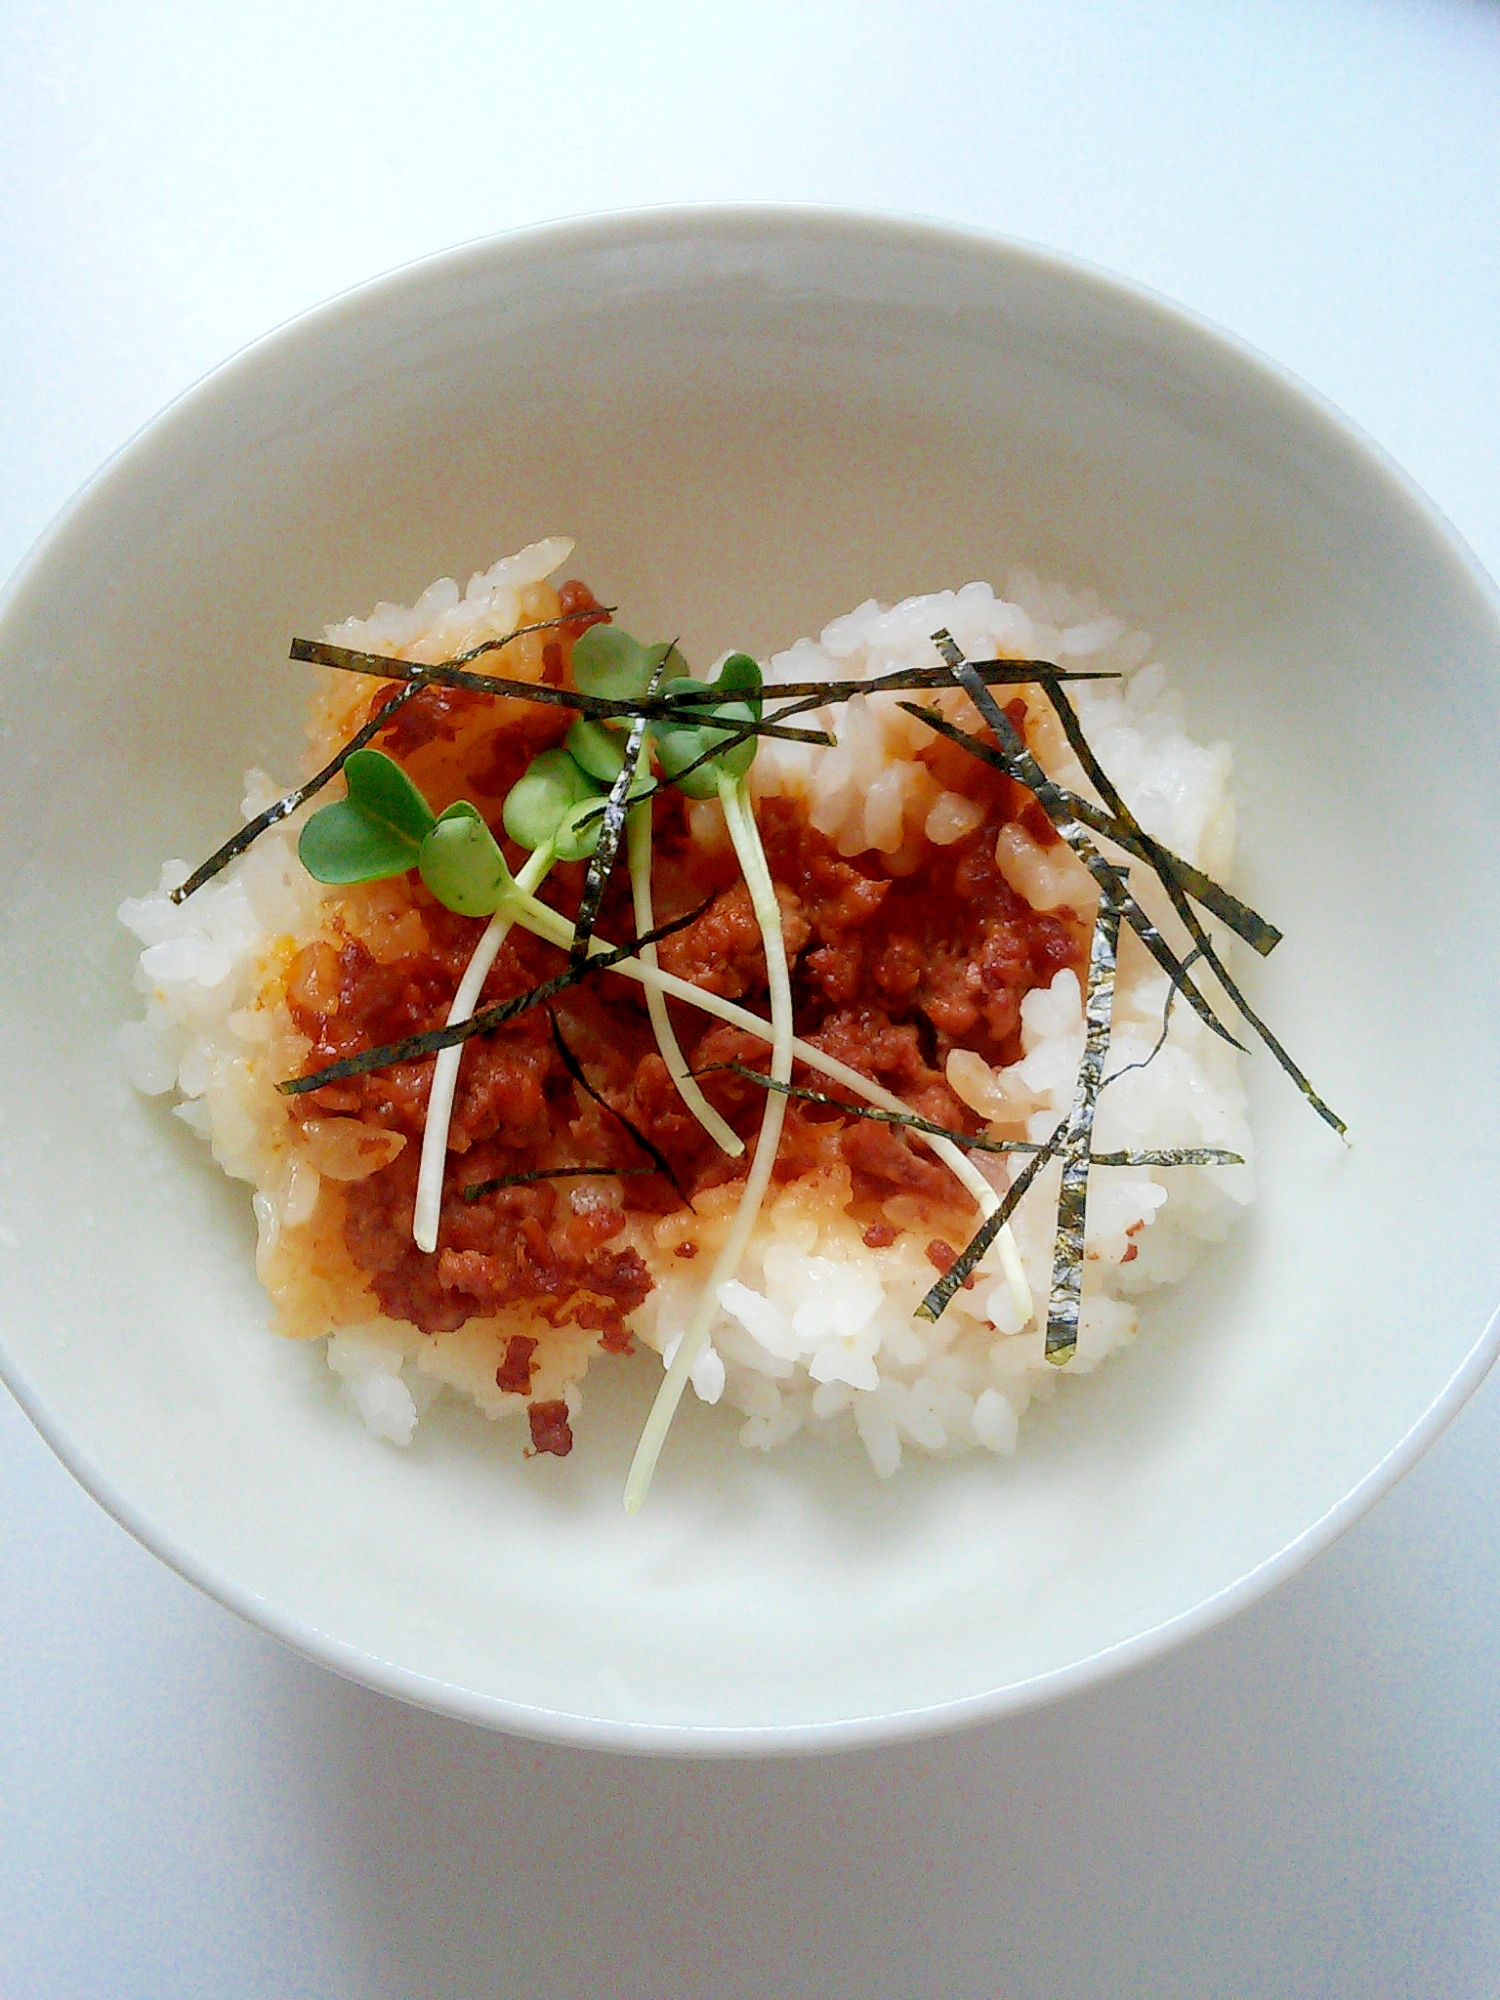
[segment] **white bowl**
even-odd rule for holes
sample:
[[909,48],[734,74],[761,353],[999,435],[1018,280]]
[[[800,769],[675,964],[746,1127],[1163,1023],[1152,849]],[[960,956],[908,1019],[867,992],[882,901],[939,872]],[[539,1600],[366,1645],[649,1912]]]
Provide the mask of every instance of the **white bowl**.
[[[1452,532],[1364,439],[1272,366],[1155,298],[1041,252],[935,226],[807,211],[654,212],[544,229],[439,257],[339,300],[261,342],[183,398],[94,479],[22,568],[0,614],[6,909],[0,1279],[4,1377],[77,1477],[143,1542],[226,1604],[333,1668],[395,1695],[500,1727],[621,1750],[757,1751],[868,1742],[998,1714],[1098,1679],[1204,1628],[1306,1561],[1393,1481],[1481,1378],[1497,1341],[1500,889],[1490,854],[1500,656],[1496,597]],[[1018,1457],[911,1466],[881,1486],[857,1455],[806,1442],[767,1459],[739,1451],[728,1413],[687,1409],[645,1513],[627,1521],[618,1492],[651,1370],[596,1369],[572,1458],[524,1462],[513,1436],[451,1408],[405,1453],[369,1439],[339,1401],[318,1352],[275,1340],[253,1274],[249,1205],[173,1119],[126,1090],[110,1032],[131,1010],[129,947],[112,914],[169,853],[196,860],[234,824],[244,765],[290,767],[305,682],[287,641],[556,530],[578,537],[577,568],[640,629],[680,632],[691,656],[783,643],[859,601],[992,577],[1014,562],[1088,585],[1157,638],[1199,733],[1237,746],[1244,891],[1288,933],[1253,989],[1280,1033],[1351,1127],[1344,1149],[1265,1057],[1251,1063],[1264,1193],[1244,1225],[1173,1298],[1151,1304],[1139,1342],[1027,1420]]]

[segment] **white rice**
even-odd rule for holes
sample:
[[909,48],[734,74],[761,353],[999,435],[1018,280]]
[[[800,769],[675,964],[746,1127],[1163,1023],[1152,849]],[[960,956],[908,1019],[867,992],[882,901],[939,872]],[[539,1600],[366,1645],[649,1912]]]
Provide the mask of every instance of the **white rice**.
[[[913,1213],[889,1248],[873,1249],[827,1188],[796,1181],[767,1205],[737,1279],[722,1287],[712,1337],[691,1378],[701,1399],[739,1412],[741,1443],[765,1451],[802,1431],[857,1432],[877,1473],[889,1477],[906,1453],[1011,1452],[1027,1405],[1135,1337],[1135,1298],[1186,1273],[1203,1243],[1219,1240],[1255,1190],[1250,1167],[1093,1170],[1089,1189],[1086,1270],[1077,1352],[1061,1372],[1047,1363],[1036,1318],[1023,1327],[992,1255],[935,1325],[912,1318],[933,1277],[920,1216]],[[144,944],[136,977],[146,1017],[121,1031],[125,1064],[141,1091],[178,1093],[177,1114],[209,1142],[221,1167],[254,1185],[262,1274],[271,1286],[318,1201],[320,1174],[355,1178],[348,1162],[308,1144],[275,1086],[306,1054],[284,1014],[260,1001],[277,943],[313,935],[326,894],[296,862],[297,818],[271,832],[179,909],[166,895],[189,871],[169,862],[156,893],[121,905],[121,918]],[[857,679],[936,662],[930,634],[945,625],[969,657],[1042,657],[1118,672],[1120,680],[1076,684],[1072,693],[1092,748],[1145,828],[1178,854],[1224,880],[1235,844],[1229,749],[1193,742],[1145,635],[1131,634],[1096,601],[1014,572],[1002,598],[981,582],[883,607],[872,600],[770,660],[767,680]],[[915,871],[928,841],[942,846],[973,830],[977,811],[967,798],[941,790],[915,753],[932,735],[886,694],[835,705],[816,718],[838,734],[833,750],[763,740],[751,779],[757,796],[795,792],[845,857],[876,850],[894,874]],[[1173,1007],[1166,1042],[1143,1069],[1160,1035],[1168,982],[1128,933],[1122,940],[1107,1077],[1130,1070],[1099,1099],[1095,1151],[1213,1146],[1253,1158],[1235,1054],[1183,1005]],[[330,1332],[327,1358],[353,1407],[375,1435],[403,1444],[444,1383],[496,1416],[521,1412],[527,1400],[494,1387],[498,1320],[429,1337],[374,1310]],[[1067,970],[1022,1002],[1022,1056],[1001,1070],[956,1050],[947,1070],[954,1092],[1002,1133],[1044,1140],[1070,1105],[1084,1038],[1078,980]],[[570,543],[541,543],[459,587],[439,582],[409,611],[389,606],[332,630],[342,643],[434,659],[520,623],[525,589],[567,558]],[[669,1360],[714,1247],[715,1219],[632,1220],[659,1282],[628,1324],[637,1338]],[[1012,825],[996,850],[1002,874],[1037,909],[1093,909],[1092,884],[1066,847],[1041,847]],[[1041,1317],[1050,1287],[1058,1168],[1052,1167],[1017,1210],[1014,1228]],[[531,1395],[560,1394],[574,1411],[596,1336],[547,1330],[549,1373]],[[1090,789],[1060,732],[1032,708],[1028,737],[1051,774],[1077,792]],[[716,803],[691,808],[694,834],[708,843],[724,838]],[[252,773],[244,810],[258,811],[279,789]],[[689,1227],[706,1255],[689,1266],[671,1255]],[[573,1201],[619,1200],[618,1183],[577,1187]],[[315,1293],[294,1333],[327,1332]],[[1008,1169],[998,1155],[973,1155],[1003,1190]],[[1136,891],[1155,915],[1156,888],[1136,870]]]

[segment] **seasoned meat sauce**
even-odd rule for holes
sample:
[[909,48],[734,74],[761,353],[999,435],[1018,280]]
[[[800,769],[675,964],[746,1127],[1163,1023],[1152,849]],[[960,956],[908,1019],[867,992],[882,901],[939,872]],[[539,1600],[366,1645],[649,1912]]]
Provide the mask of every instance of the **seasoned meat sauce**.
[[[410,1237],[432,1057],[349,1079],[297,1099],[301,1116],[347,1116],[406,1135],[408,1144],[388,1166],[346,1187],[345,1242],[388,1316],[436,1333],[509,1307],[600,1332],[606,1350],[629,1349],[625,1320],[650,1292],[653,1277],[637,1249],[618,1245],[628,1211],[670,1214],[689,1195],[742,1178],[749,1158],[727,1158],[681,1104],[656,1046],[640,988],[604,974],[557,996],[555,1026],[617,1118],[574,1085],[543,1007],[465,1045],[454,1108],[438,1251],[424,1255]],[[992,1063],[1016,1060],[1022,996],[1084,958],[1084,929],[1072,912],[1036,913],[1004,882],[993,860],[999,826],[1019,818],[1038,839],[1056,837],[1028,794],[936,737],[929,754],[936,778],[985,804],[984,823],[949,847],[932,847],[916,875],[893,877],[873,853],[843,859],[790,796],[762,800],[756,814],[781,905],[798,1034],[894,1090],[919,1113],[957,1130],[977,1129],[943,1075],[948,1050],[962,1044]],[[288,1001],[296,1024],[312,1041],[308,1072],[356,1052],[441,1025],[484,924],[446,911],[413,874],[403,879],[402,950],[377,957],[357,933],[305,948],[288,976]],[[681,794],[665,788],[654,801],[654,893],[658,923],[704,908],[693,922],[659,946],[666,970],[767,1014],[765,960],[750,901],[727,843],[709,851],[690,839]],[[780,1183],[840,1162],[852,1177],[855,1217],[871,1245],[893,1240],[882,1204],[899,1193],[937,1222],[968,1211],[949,1173],[906,1133],[825,1105],[790,1101],[775,1171]],[[405,705],[381,743],[403,759],[464,730],[466,788],[500,837],[500,804],[530,757],[566,731],[567,711],[513,703],[503,730],[473,732],[473,697],[432,689]],[[766,1066],[766,1046],[687,1007],[672,1007],[683,1049],[713,1103],[744,1138],[753,1139],[765,1098],[760,1087],[714,1065]],[[623,1170],[623,1211],[606,1197],[575,1203],[546,1179],[465,1200],[464,1189],[484,1180],[572,1163]],[[563,968],[563,954],[513,929],[484,984],[481,1006],[523,993]],[[623,861],[605,895],[600,935],[623,942],[635,931]],[[585,870],[557,867],[543,893],[560,910],[575,910]],[[512,1340],[501,1375],[525,1394],[532,1348]],[[535,1450],[567,1449],[552,1410],[533,1424]],[[652,1165],[623,1120],[642,1130],[672,1165],[678,1189]],[[565,640],[602,615],[582,586],[566,586],[579,623]],[[562,679],[562,644],[547,647],[546,678]],[[953,1254],[941,1236],[932,1245],[934,1264]],[[525,858],[506,842],[512,868]]]

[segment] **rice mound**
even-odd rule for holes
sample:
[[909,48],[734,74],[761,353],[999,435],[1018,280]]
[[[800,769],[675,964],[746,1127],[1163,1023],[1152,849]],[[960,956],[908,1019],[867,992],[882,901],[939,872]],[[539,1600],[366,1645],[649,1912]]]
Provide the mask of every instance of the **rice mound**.
[[[922,1214],[887,1203],[896,1240],[871,1249],[852,1217],[848,1172],[827,1169],[787,1184],[766,1203],[737,1278],[722,1287],[710,1341],[691,1374],[699,1398],[737,1411],[742,1444],[765,1451],[801,1432],[856,1432],[879,1476],[893,1474],[905,1453],[1011,1452],[1027,1405],[1056,1391],[1058,1374],[1085,1374],[1137,1332],[1135,1298],[1182,1275],[1253,1197],[1252,1146],[1235,1052],[1182,1004],[1169,1010],[1166,979],[1130,932],[1122,933],[1111,1040],[1095,1129],[1095,1152],[1212,1146],[1241,1154],[1246,1166],[1092,1169],[1078,1350],[1061,1371],[1046,1362],[1037,1318],[1023,1326],[993,1250],[936,1324],[912,1318],[934,1275]],[[220,1167],[254,1187],[258,1267],[286,1334],[327,1338],[327,1360],[351,1405],[375,1435],[404,1445],[431,1399],[446,1385],[495,1418],[556,1397],[575,1415],[599,1334],[506,1313],[433,1335],[385,1317],[342,1243],[338,1187],[389,1162],[402,1136],[342,1120],[299,1120],[275,1084],[298,1071],[310,1048],[287,1014],[286,977],[298,946],[319,932],[335,893],[375,954],[399,952],[401,913],[377,884],[332,893],[306,875],[295,852],[305,807],[178,907],[168,897],[190,871],[170,861],[154,893],[122,904],[120,917],[143,944],[136,976],[146,1015],[121,1031],[123,1060],[137,1089],[179,1095],[176,1113],[209,1144]],[[968,657],[1048,658],[1120,675],[1071,689],[1088,741],[1143,826],[1172,851],[1223,881],[1235,844],[1230,751],[1193,742],[1146,635],[1131,633],[1096,600],[1014,571],[1001,598],[982,582],[884,607],[872,599],[769,661],[766,684],[824,677],[849,680],[938,663],[929,635],[946,626]],[[875,852],[893,875],[915,873],[927,848],[959,840],[978,823],[972,801],[941,788],[916,753],[932,735],[887,692],[838,703],[808,719],[836,733],[833,749],[763,739],[750,777],[753,795],[800,794],[813,825],[847,858]],[[573,546],[557,538],[534,545],[459,586],[443,579],[409,608],[386,605],[327,632],[340,644],[432,662],[557,613],[549,577]],[[961,1048],[948,1057],[947,1082],[998,1136],[1045,1140],[1071,1103],[1084,1038],[1079,980],[1065,970],[1023,999],[1020,1059],[999,1069]],[[706,1269],[735,1201],[732,1188],[701,1198],[699,1214],[630,1217],[629,1232],[657,1281],[628,1330],[669,1362],[702,1280],[674,1254],[690,1228]],[[1065,845],[1042,847],[1016,823],[1001,831],[999,872],[1036,909],[1094,910],[1093,883]],[[1051,1166],[1020,1205],[1012,1225],[1042,1319],[1050,1286],[1059,1166]],[[367,686],[326,671],[313,707],[309,768],[346,739]],[[1086,796],[1091,788],[1049,712],[1031,704],[1026,738],[1053,778]],[[537,1336],[536,1373],[526,1396],[498,1388],[495,1376],[509,1335]],[[264,809],[283,789],[254,771],[246,779],[245,815]],[[716,802],[689,808],[695,839],[725,838]],[[618,1180],[573,1183],[572,1203],[620,1202]],[[1167,916],[1159,887],[1137,868],[1132,885],[1153,918]],[[1000,1191],[1009,1183],[1002,1155],[971,1155]]]

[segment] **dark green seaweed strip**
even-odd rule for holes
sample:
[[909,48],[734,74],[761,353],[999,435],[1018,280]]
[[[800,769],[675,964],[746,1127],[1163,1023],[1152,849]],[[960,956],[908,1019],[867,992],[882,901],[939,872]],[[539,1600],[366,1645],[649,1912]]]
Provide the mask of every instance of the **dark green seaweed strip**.
[[503,637],[485,641],[454,657],[447,665],[459,667],[490,652],[503,649],[517,639],[533,633],[581,624],[585,627],[608,621],[616,606],[596,606],[596,613],[576,612],[560,614],[554,618],[530,623],[517,628]]
[[[299,638],[292,641],[288,657],[300,662],[323,665],[338,670],[425,685],[452,687],[481,694],[557,706],[598,719],[634,720],[643,715],[649,720],[671,719],[678,711],[675,702],[592,696],[546,683],[518,682],[464,670],[454,665],[413,663],[394,657]],[[746,734],[765,734],[797,741],[826,742],[826,733],[787,729],[773,722],[757,725]]]
[[697,719],[694,725],[735,732],[717,744],[709,755],[682,769],[696,769],[700,764],[749,739],[760,736],[823,747],[835,747],[837,738],[825,729],[802,729],[786,726],[784,719],[825,705],[814,698],[790,701],[770,718],[758,716],[731,723],[719,721],[715,715],[698,716],[699,709],[732,703],[735,697],[714,684],[703,683],[701,691],[681,691],[658,698],[642,699],[632,705],[632,714],[643,717],[648,722],[684,722],[684,710]]
[[[772,731],[758,719],[739,723],[711,724],[716,729],[722,727],[724,732],[696,759],[674,770],[670,783],[678,786],[682,779],[706,765],[715,762],[746,741],[756,736],[774,733],[783,740],[803,741],[826,747],[836,747],[837,737],[826,731],[779,729]],[[795,713],[819,705],[809,701],[795,704],[779,713]],[[595,816],[591,813],[580,816],[584,823]],[[649,794],[637,794],[636,803]],[[653,784],[653,791],[661,788],[659,784]]]
[[1214,974],[1236,1008],[1320,1117],[1342,1137],[1346,1135],[1346,1124],[1328,1106],[1271,1031],[1248,1004],[1207,935],[1182,889],[1174,882],[1166,851],[1134,821],[1125,803],[1091,750],[1073,705],[1057,687],[1046,690],[1068,739],[1105,803],[1137,837],[1146,860],[1161,881],[1178,914]]
[[[1064,794],[1046,773],[945,630],[932,636],[958,684],[963,686],[996,734],[1000,755],[991,753],[988,759],[1034,794],[1058,832],[1088,868],[1103,893],[1119,903],[1125,917],[1154,960],[1171,977],[1181,977],[1180,961],[1131,893],[1125,876],[1101,855],[1087,831],[1070,812]],[[1243,1053],[1243,1044],[1218,1020],[1209,1001],[1185,978],[1181,979],[1182,991],[1195,1012],[1213,1032]]]
[[635,1144],[651,1159],[656,1170],[664,1175],[686,1207],[693,1210],[693,1202],[666,1156],[644,1132],[623,1112],[611,1103],[588,1079],[581,1061],[564,1036],[554,1010],[549,1005],[548,1014],[552,1040],[567,1073],[582,1091],[621,1125]]
[[1142,828],[1091,748],[1071,700],[1056,687],[1044,690],[1068,740],[1093,785],[1129,838],[1121,843],[1145,860],[1162,884],[1199,951],[1242,1012],[1244,1006],[1176,877],[1169,852]]
[[[631,727],[624,750],[622,764],[603,803],[603,821],[594,852],[589,861],[575,921],[570,961],[577,966],[587,959],[594,928],[624,831],[636,770],[646,739],[648,724],[645,716],[637,716]],[[675,646],[675,640],[655,669],[647,691],[648,698],[656,694]]]
[[[1262,955],[1268,955],[1282,939],[1282,933],[1196,867],[1167,850],[1144,833],[1127,814],[1126,821],[1059,787],[1060,794],[1077,819],[1092,831],[1120,845],[1160,873],[1165,865],[1186,891]],[[901,708],[984,761],[995,761],[991,745],[943,717],[914,703],[901,703]]]
[[[632,806],[640,806],[663,790],[680,783],[681,779],[711,763],[750,738],[768,733],[762,724],[753,722],[722,725],[725,733],[696,759],[675,770],[669,782],[654,778],[648,787],[636,792],[631,801]],[[776,732],[784,739],[804,741],[827,747],[836,747],[836,737],[825,731],[785,731]],[[584,828],[603,818],[606,803],[601,800],[599,804],[577,815],[576,824]],[[788,712],[796,712],[816,704],[809,702],[794,705]]]
[[[837,737],[827,731],[813,730],[773,729],[761,721],[752,720],[737,723],[711,724],[717,730],[722,729],[723,734],[697,758],[675,770],[668,784],[676,786],[685,777],[714,762],[752,737],[775,734],[779,739],[810,743],[822,747],[836,747]],[[659,780],[653,780],[649,790],[638,791],[631,800],[632,805],[640,805],[668,786]],[[586,826],[603,817],[605,805],[602,800],[599,805],[578,815],[576,824]],[[792,704],[778,714],[797,713],[823,705],[815,700],[804,700]],[[720,691],[718,698],[721,703],[727,699]]]
[[810,1087],[780,1082],[747,1066],[732,1061],[708,1065],[690,1073],[697,1078],[716,1073],[732,1073],[746,1080],[789,1097],[831,1107],[854,1116],[913,1130],[920,1134],[945,1139],[962,1148],[997,1154],[1033,1153],[1044,1149],[1036,1142],[1013,1140],[997,1140],[984,1135],[970,1135],[948,1128],[909,1112],[898,1113],[860,1101],[849,1101]]
[[[866,680],[765,683],[765,698],[814,697],[822,693],[825,700],[840,701],[857,694],[944,688],[952,685],[947,668],[898,669]],[[970,662],[986,685],[1029,685],[1047,681],[1074,682],[1122,678],[1117,671],[1063,669],[1053,663],[1037,660],[998,660]]]
[[1092,1130],[1110,1036],[1121,907],[1107,892],[1101,898],[1092,938],[1085,1007],[1085,1044],[1063,1142],[1059,1148],[1063,1163],[1054,1245],[1054,1262],[1045,1338],[1045,1358],[1062,1367],[1076,1350],[1085,1251],[1087,1198]]
[[451,664],[420,664],[377,653],[294,637],[289,648],[290,660],[326,666],[341,671],[517,698],[594,713],[614,714],[618,705],[597,701],[545,683],[516,682],[480,673],[470,672]]
[[[1105,1079],[1104,1087],[1111,1085],[1120,1077],[1148,1067],[1156,1060],[1165,1046],[1169,1036],[1171,1008],[1181,990],[1181,979],[1173,979],[1169,984],[1168,992],[1163,1006],[1162,1025],[1157,1041],[1145,1057],[1114,1072]],[[1202,954],[1196,947],[1182,961],[1182,976]]]
[[386,1068],[398,1062],[416,1060],[504,1025],[538,1005],[545,1003],[593,972],[607,970],[634,955],[642,945],[656,943],[697,921],[710,905],[711,898],[687,914],[660,925],[634,941],[591,957],[585,967],[570,966],[563,972],[523,994],[480,1010],[464,1021],[414,1035],[339,1060],[315,1072],[280,1083],[277,1087],[282,1094],[297,1096],[359,1074]]
[[1154,960],[1171,977],[1178,978],[1183,993],[1199,1018],[1224,1040],[1243,1053],[1243,1044],[1220,1022],[1207,998],[1183,975],[1179,959],[1130,891],[1127,878],[1100,853],[1082,825],[1070,812],[1064,792],[1049,777],[984,684],[963,657],[949,633],[943,630],[933,635],[933,643],[994,733],[1004,759],[999,766],[1033,793],[1058,832],[1092,874],[1103,896],[1114,899]]
[[[607,798],[600,797],[597,802],[586,810],[576,812],[576,817],[570,816],[572,825],[582,829],[602,820],[607,810]],[[638,806],[647,802],[665,788],[659,781],[653,780],[649,788],[638,792],[631,802],[632,806]]]
[[[670,781],[653,779],[649,788],[636,792],[631,805],[640,805],[660,791],[679,784],[681,779],[709,764],[753,737],[773,733],[783,740],[806,742],[822,747],[836,747],[837,737],[826,731],[779,729],[772,731],[762,722],[753,720],[740,723],[711,724],[716,730],[722,728],[724,733],[696,759],[675,770]],[[603,817],[604,804],[602,800],[598,806],[578,815],[576,823],[582,828]],[[823,704],[809,700],[795,703],[777,713],[798,713]]]
[[1224,1149],[1205,1147],[1091,1153],[1089,1165],[1093,1167],[1160,1168],[1183,1166],[1216,1166],[1245,1165],[1244,1157]]
[[[827,731],[801,730],[781,726],[787,717],[834,706],[857,695],[894,690],[952,686],[947,669],[901,670],[866,681],[813,681],[763,686],[763,700],[783,700],[771,717],[735,725],[736,733],[677,774],[681,776],[754,735],[766,735],[833,748],[837,739]],[[642,706],[640,711],[653,720],[664,707],[668,713],[684,708],[694,709],[725,699],[720,689],[707,682],[698,690],[683,690],[662,698],[661,703]],[[997,684],[1034,685],[1038,668],[1045,662],[980,662],[980,666],[992,670],[983,677]],[[1114,673],[1071,673],[1047,667],[1048,674],[1065,681],[1088,681],[1120,678]],[[915,714],[929,713],[908,704],[901,704]]]
[[288,817],[336,776],[349,756],[366,745],[419,689],[420,683],[405,687],[359,730],[316,775],[253,818],[193,872],[182,885],[170,892],[170,900],[178,905],[244,851],[269,828]]
[[[716,754],[750,738],[763,736],[785,741],[809,744],[821,747],[834,747],[837,738],[829,731],[818,729],[799,729],[780,725],[775,719],[749,721],[736,725],[737,732],[732,741],[719,744]],[[653,709],[644,717],[648,722],[666,719]],[[798,712],[798,705],[793,705],[784,712]]]
[[[596,697],[544,683],[516,682],[485,674],[467,672],[459,663],[508,644],[519,632],[480,647],[449,662],[423,664],[321,641],[293,638],[289,658],[345,671],[399,680],[423,679],[433,684],[565,707],[590,716],[626,721],[644,713],[649,720],[681,719],[681,709],[724,701],[723,691],[706,682],[697,690],[680,690],[649,704],[637,698]],[[866,680],[766,683],[765,699],[804,699],[807,707],[829,706],[858,695],[896,690],[919,690],[952,685],[945,669],[902,669]],[[1064,670],[1044,661],[998,661],[970,663],[989,685],[1028,685],[1053,680],[1065,683],[1121,678],[1117,672]],[[760,733],[781,733],[768,723]]]
[[[898,1113],[858,1101],[848,1101],[809,1087],[779,1082],[740,1063],[724,1062],[705,1066],[692,1072],[695,1077],[727,1072],[790,1097],[811,1101],[857,1116],[910,1129],[929,1136],[943,1138],[965,1149],[1001,1154],[1031,1154],[1054,1151],[1053,1146],[1025,1140],[997,1140],[985,1135],[968,1135],[909,1113]],[[1220,1148],[1162,1148],[1141,1152],[1124,1151],[1090,1155],[1091,1164],[1119,1167],[1164,1167],[1184,1165],[1244,1165],[1243,1157]]]
[[[520,626],[501,637],[485,641],[433,667],[433,672],[448,673],[462,670],[469,662],[493,651],[502,650],[523,636],[573,625],[607,622],[607,615],[616,607],[597,607],[606,619],[584,613],[570,613]],[[293,638],[289,657],[302,662],[327,665],[345,670],[383,672],[386,664],[409,667],[414,663],[388,660],[388,656],[335,646],[328,642]],[[372,667],[356,666],[356,661],[374,662]],[[471,680],[484,681],[488,676],[469,676]]]
[[[656,699],[640,702],[636,708],[649,722],[667,721],[730,731],[709,752],[677,773],[672,781],[753,737],[762,735],[824,747],[836,747],[837,737],[825,729],[798,729],[786,726],[786,718],[825,706],[827,701],[816,697],[789,700],[768,719],[762,713],[733,723],[722,721],[715,714],[699,715],[701,708],[715,709],[736,699],[719,684],[706,682],[693,689],[682,688]],[[780,691],[762,688],[761,700],[769,699]]]
[[607,1177],[643,1175],[657,1171],[653,1166],[570,1165],[550,1168],[539,1168],[493,1177],[481,1182],[467,1185],[461,1191],[461,1198],[467,1202],[473,1202],[488,1194],[542,1180],[587,1177]]
[[998,1208],[982,1225],[946,1271],[929,1290],[915,1310],[914,1317],[935,1323],[1006,1225],[1047,1161],[1052,1158],[1059,1134],[1055,1133],[1031,1158],[1003,1198]]
[[1283,939],[1284,933],[1198,868],[1142,833],[1139,840],[1121,823],[1083,798],[1067,793],[1076,817],[1098,834],[1109,838],[1162,873],[1163,866],[1185,891],[1262,956],[1268,956]]
[[[639,806],[662,791],[678,784],[681,779],[716,761],[726,753],[752,737],[768,733],[759,723],[752,722],[741,725],[723,724],[725,733],[697,758],[675,770],[670,780],[653,779],[648,787],[636,792],[631,801],[632,806]],[[836,746],[836,738],[825,731],[789,731],[780,732],[783,737],[829,747]],[[607,802],[601,799],[598,805],[578,814],[575,823],[581,828],[603,819]]]

